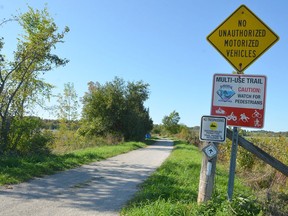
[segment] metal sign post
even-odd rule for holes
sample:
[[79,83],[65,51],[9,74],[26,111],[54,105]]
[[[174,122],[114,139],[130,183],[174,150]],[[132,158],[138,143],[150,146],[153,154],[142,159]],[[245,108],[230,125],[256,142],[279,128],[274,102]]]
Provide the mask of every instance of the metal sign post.
[[232,199],[234,187],[235,172],[236,168],[236,161],[238,146],[238,131],[237,127],[233,127],[232,147],[231,150],[230,166],[229,173],[228,190],[228,200],[231,201],[232,201]]
[[262,76],[257,77],[244,75],[244,70],[279,40],[278,36],[261,20],[249,9],[243,4],[237,9],[231,15],[211,33],[206,38],[226,60],[235,68],[238,73],[236,77],[232,75],[214,75],[213,93],[211,115],[227,116],[227,125],[234,126],[231,152],[229,180],[228,185],[228,200],[231,201],[233,193],[236,164],[236,160],[238,144],[238,131],[236,126],[241,127],[245,127],[262,128],[263,126],[265,101],[266,77]]

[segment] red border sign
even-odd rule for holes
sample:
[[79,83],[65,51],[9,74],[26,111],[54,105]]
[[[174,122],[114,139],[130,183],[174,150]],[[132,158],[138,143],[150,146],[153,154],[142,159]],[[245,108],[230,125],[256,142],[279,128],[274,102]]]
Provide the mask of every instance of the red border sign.
[[250,75],[218,74],[213,75],[213,85],[211,115],[220,116],[226,116],[227,120],[227,125],[233,126],[244,127],[259,128],[263,128],[264,124],[265,96],[266,98],[266,76],[260,75]]

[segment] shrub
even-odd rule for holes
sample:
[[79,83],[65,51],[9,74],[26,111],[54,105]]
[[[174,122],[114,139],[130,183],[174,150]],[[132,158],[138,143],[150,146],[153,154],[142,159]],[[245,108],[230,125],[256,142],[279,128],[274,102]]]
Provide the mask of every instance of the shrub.
[[11,153],[23,155],[44,154],[50,153],[50,147],[54,139],[52,132],[46,131],[42,131],[41,128],[42,122],[40,118],[34,117],[25,117],[20,119],[14,119],[13,122],[10,135],[11,144],[8,151]]

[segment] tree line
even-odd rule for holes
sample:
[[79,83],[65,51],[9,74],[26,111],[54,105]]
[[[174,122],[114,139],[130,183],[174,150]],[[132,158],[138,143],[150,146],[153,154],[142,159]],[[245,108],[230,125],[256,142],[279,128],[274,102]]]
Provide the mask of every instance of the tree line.
[[[5,45],[4,38],[0,38],[0,154],[10,154],[41,153],[49,151],[49,146],[53,141],[54,137],[50,130],[42,130],[46,122],[35,116],[33,111],[37,105],[45,109],[49,109],[45,104],[46,100],[52,97],[52,93],[53,85],[47,82],[41,77],[53,69],[65,65],[70,61],[53,53],[59,43],[63,43],[65,35],[69,32],[69,28],[65,27],[61,32],[45,7],[43,10],[35,10],[29,6],[28,11],[4,20],[0,24],[3,29],[8,25],[16,23],[22,28],[23,32],[17,39],[17,47],[13,54],[13,58],[10,59],[2,52]],[[153,122],[149,115],[149,109],[145,108],[144,103],[149,97],[149,84],[142,81],[132,82],[126,82],[122,79],[117,77],[113,80],[102,85],[97,82],[88,82],[88,90],[82,98],[83,107],[81,119],[78,118],[77,109],[79,105],[73,83],[69,83],[65,84],[63,94],[59,94],[56,107],[58,115],[58,125],[53,122],[53,127],[68,130],[72,130],[77,131],[77,136],[91,137],[92,136],[107,136],[108,134],[123,137],[124,140],[140,140],[144,138],[146,133],[152,130]]]

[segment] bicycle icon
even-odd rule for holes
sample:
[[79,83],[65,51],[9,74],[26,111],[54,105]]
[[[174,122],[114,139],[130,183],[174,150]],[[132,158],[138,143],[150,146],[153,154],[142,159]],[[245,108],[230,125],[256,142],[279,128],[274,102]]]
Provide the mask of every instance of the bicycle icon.
[[237,121],[237,115],[236,117],[232,111],[231,114],[228,116],[227,117],[228,122],[230,120]]

